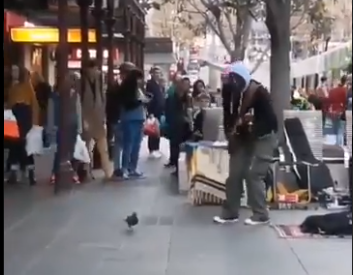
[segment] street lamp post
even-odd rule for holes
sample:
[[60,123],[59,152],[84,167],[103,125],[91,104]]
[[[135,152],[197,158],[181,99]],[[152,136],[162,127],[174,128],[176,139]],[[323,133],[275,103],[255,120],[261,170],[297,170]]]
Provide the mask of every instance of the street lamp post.
[[124,7],[123,11],[123,15],[124,35],[124,61],[127,62],[131,62],[131,17],[130,10],[126,7]]
[[88,34],[89,30],[89,22],[88,18],[89,12],[89,6],[93,4],[93,0],[76,0],[78,5],[80,9],[81,39],[81,72],[81,93],[85,92],[85,72],[86,67],[90,58],[89,53],[89,38]]
[[136,17],[138,16],[136,12],[137,11],[133,11],[133,15],[130,19],[131,29],[131,38],[130,45],[132,54],[131,58],[133,63],[137,65],[135,66],[138,66],[139,60],[138,43],[137,28],[136,21],[137,23]]
[[[106,28],[107,36],[107,43],[106,43],[108,54],[107,61],[107,100],[112,95],[108,93],[114,93],[113,89],[115,81],[114,76],[114,57],[115,53],[114,36],[116,20],[115,15],[115,9],[119,7],[119,1],[109,0],[107,2],[106,11],[104,19],[104,23]],[[113,159],[114,145],[114,127],[109,121],[107,124],[107,136],[108,150],[110,159]]]
[[[99,86],[102,91],[103,89],[103,72],[102,68],[103,64],[103,49],[104,51],[102,35],[103,31],[103,25],[102,23],[104,15],[103,4],[103,0],[94,0],[94,8],[92,12],[92,14],[95,20],[95,32],[96,42],[95,46],[96,54],[96,64],[100,71],[100,81]],[[100,169],[101,167],[101,161],[96,147],[95,146],[93,153],[93,169]]]
[[140,57],[139,60],[139,66],[143,72],[144,70],[144,56],[145,38],[145,27],[146,29],[145,22],[145,15],[143,12],[141,15],[140,21],[138,22],[137,33],[139,41],[138,53]]
[[[89,6],[91,6],[93,2],[93,0],[76,0],[78,7],[79,5],[80,15],[80,21],[81,27],[80,25],[81,33],[81,45],[80,43],[81,49],[81,80],[80,84],[81,92],[81,97],[85,97],[84,96],[86,89],[86,67],[88,63],[90,58],[89,53],[89,34],[88,36],[89,28],[89,22],[88,18],[89,14]],[[86,171],[85,176],[80,180],[88,180],[91,175],[92,175],[91,170],[91,166],[87,167],[88,171]]]
[[114,83],[114,57],[115,53],[114,40],[114,34],[115,28],[114,28],[116,21],[115,17],[114,16],[114,11],[116,7],[118,7],[119,4],[115,6],[115,1],[113,0],[108,0],[107,5],[107,11],[105,20],[106,30],[107,28],[108,42],[107,44],[108,48],[108,59],[107,63],[108,69],[107,75],[108,85],[108,90]]
[[[94,8],[92,12],[92,14],[95,19],[96,39],[96,48],[95,46],[96,52],[96,62],[99,69],[102,70],[103,60],[103,49],[104,51],[102,35],[103,31],[103,27],[102,23],[104,16],[103,4],[103,0],[94,0]],[[100,84],[102,90],[103,84],[103,79],[100,80],[102,80]]]
[[57,85],[59,94],[60,106],[60,115],[58,132],[59,134],[59,138],[57,143],[58,147],[57,149],[60,157],[60,164],[58,168],[55,172],[56,179],[54,187],[54,192],[57,193],[65,187],[71,187],[71,177],[72,171],[69,163],[70,159],[70,142],[67,136],[69,132],[69,127],[70,103],[70,91],[67,89],[65,81],[68,68],[68,28],[67,24],[68,4],[68,0],[60,0],[58,3],[58,18],[59,40],[56,52],[57,76]]

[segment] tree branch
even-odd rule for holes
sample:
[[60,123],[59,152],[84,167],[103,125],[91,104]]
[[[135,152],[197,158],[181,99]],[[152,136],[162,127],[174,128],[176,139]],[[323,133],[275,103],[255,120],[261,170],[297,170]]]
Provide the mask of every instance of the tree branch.
[[[299,27],[305,20],[306,18],[307,13],[304,11],[303,11],[300,18],[299,19],[297,23],[293,26],[291,28],[292,31]],[[292,13],[293,15],[293,12]],[[291,16],[292,18],[292,15]]]
[[262,53],[262,54],[258,60],[257,61],[253,68],[251,70],[251,74],[255,73],[259,68],[264,61],[265,57],[268,57],[269,56],[270,44],[266,47],[266,48]]

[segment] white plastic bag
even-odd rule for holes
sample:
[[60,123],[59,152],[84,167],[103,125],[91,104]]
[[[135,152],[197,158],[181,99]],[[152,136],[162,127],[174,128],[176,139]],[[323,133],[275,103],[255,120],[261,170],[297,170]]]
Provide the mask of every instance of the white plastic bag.
[[42,154],[43,152],[44,147],[43,142],[43,127],[35,125],[31,129],[27,134],[26,137],[26,151],[28,155],[35,155]]
[[91,162],[90,157],[86,144],[82,139],[80,135],[77,135],[76,143],[75,145],[73,158],[84,163],[89,163]]
[[4,121],[12,121],[16,122],[17,121],[12,111],[10,110],[4,110]]

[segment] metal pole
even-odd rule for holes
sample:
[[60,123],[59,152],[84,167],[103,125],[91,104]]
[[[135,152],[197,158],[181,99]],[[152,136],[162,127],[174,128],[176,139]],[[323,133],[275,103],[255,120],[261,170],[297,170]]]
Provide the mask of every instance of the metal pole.
[[145,21],[145,15],[143,15],[143,19],[141,23],[141,33],[140,33],[142,42],[141,45],[140,50],[141,58],[140,63],[141,61],[141,68],[144,73],[144,63],[145,51],[144,53],[145,43],[146,30]]
[[[107,5],[107,11],[105,21],[106,28],[108,37],[107,42],[107,48],[108,52],[107,65],[108,68],[107,73],[107,93],[114,93],[113,89],[115,81],[114,76],[114,57],[115,53],[114,40],[114,27],[116,21],[114,17],[114,8],[115,10],[114,0],[108,0]],[[113,159],[114,145],[114,140],[113,136],[114,130],[113,131],[114,126],[108,121],[107,126],[107,136],[108,150],[110,159]],[[107,100],[112,95],[107,95]]]
[[[90,58],[89,53],[89,39],[88,35],[89,27],[88,15],[89,11],[89,6],[94,2],[91,0],[77,0],[77,3],[80,9],[80,21],[81,27],[80,25],[81,33],[81,73],[81,98],[83,98],[85,94],[86,88],[86,67],[88,63]],[[86,171],[86,174],[84,179],[81,180],[88,180],[92,173],[91,172],[91,167],[88,167],[89,171]]]
[[[94,0],[94,6],[93,15],[95,19],[96,41],[95,47],[96,51],[96,64],[100,71],[101,72],[99,80],[100,81],[99,86],[102,91],[103,91],[103,53],[104,48],[103,45],[102,32],[103,34],[102,26],[103,14],[104,12],[102,7],[103,5],[103,1],[101,0]],[[96,147],[94,148],[93,157],[93,168],[96,169],[101,169],[101,161]]]
[[127,62],[131,62],[130,49],[130,42],[131,36],[130,38],[131,33],[130,14],[128,7],[124,3],[123,12],[123,22],[125,30],[124,37],[124,61]]
[[60,115],[59,128],[58,150],[60,157],[60,164],[59,168],[56,172],[56,179],[54,187],[54,192],[57,193],[65,187],[71,186],[71,168],[69,163],[70,159],[70,146],[67,134],[69,133],[69,129],[70,101],[70,91],[66,87],[65,80],[68,69],[68,28],[67,24],[68,4],[68,0],[60,0],[58,3],[58,18],[59,38],[59,42],[57,48],[57,81],[60,103]]
[[[103,53],[104,49],[102,35],[103,31],[102,24],[104,14],[103,7],[103,0],[95,0],[94,3],[94,8],[93,15],[95,19],[96,39],[96,59],[97,65],[100,70],[102,70],[103,60]],[[101,90],[103,87],[103,81],[99,84],[101,85]]]
[[107,76],[108,82],[108,87],[109,87],[114,84],[114,57],[115,53],[114,40],[114,26],[116,21],[114,17],[114,0],[108,0],[107,5],[107,14],[106,23],[108,38],[108,59],[107,63],[108,67],[108,72]]
[[78,4],[80,8],[81,33],[81,92],[84,93],[86,87],[85,86],[86,81],[85,80],[85,73],[87,64],[90,58],[89,53],[89,40],[88,42],[89,36],[88,38],[89,24],[88,17],[89,7],[92,3],[92,1],[90,0],[78,0]]

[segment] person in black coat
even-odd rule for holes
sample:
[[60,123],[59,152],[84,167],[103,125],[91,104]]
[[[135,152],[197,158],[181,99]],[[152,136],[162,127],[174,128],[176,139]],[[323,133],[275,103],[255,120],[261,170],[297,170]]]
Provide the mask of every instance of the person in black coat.
[[189,79],[185,78],[184,79],[176,81],[175,86],[175,90],[174,94],[170,98],[170,103],[167,110],[171,112],[171,119],[168,121],[170,129],[172,129],[172,133],[169,138],[170,144],[170,160],[171,166],[173,166],[177,169],[171,174],[177,177],[178,173],[178,163],[180,152],[180,148],[181,144],[190,139],[192,132],[192,117],[191,119],[192,100],[189,94],[190,85],[189,83]]
[[[151,99],[147,106],[148,115],[155,117],[159,121],[164,112],[165,101],[165,97],[163,88],[160,84],[161,72],[159,68],[155,67],[151,69],[151,79],[147,81],[146,90],[147,95],[151,97]],[[160,147],[160,137],[150,136],[148,139],[148,148],[150,153],[152,157],[157,158],[161,157],[160,151],[159,153]]]

